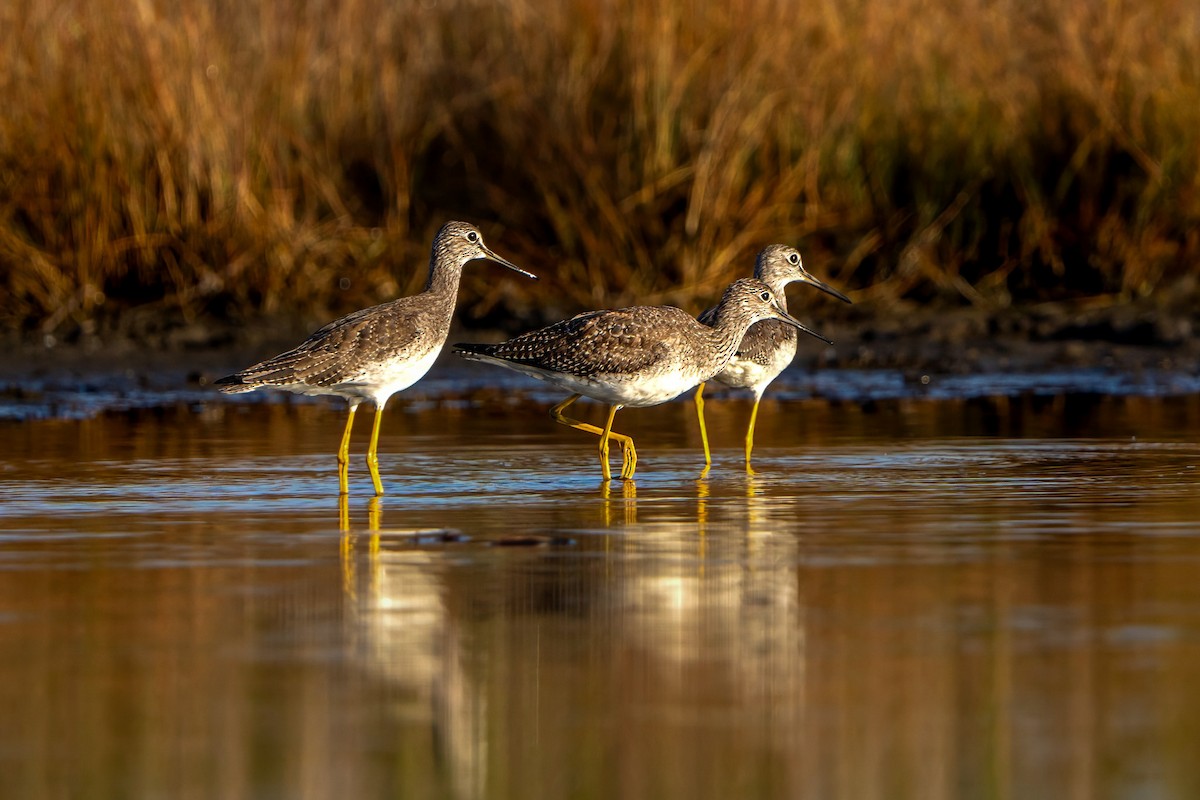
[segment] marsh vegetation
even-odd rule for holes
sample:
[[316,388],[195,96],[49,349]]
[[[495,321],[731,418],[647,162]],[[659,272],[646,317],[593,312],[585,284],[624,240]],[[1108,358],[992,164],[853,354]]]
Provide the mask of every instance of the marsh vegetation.
[[881,314],[915,301],[998,308],[1042,299],[1133,297],[1195,287],[1200,238],[1200,10],[1184,0],[1113,3],[1085,0],[1041,5],[1012,0],[697,3],[570,0],[563,2],[147,2],[30,0],[0,7],[0,262],[0,325],[10,332],[75,333],[152,326],[164,318],[227,320],[286,313],[319,318],[420,288],[432,232],[450,216],[480,222],[499,251],[546,278],[533,287],[468,274],[466,317],[531,319],[636,300],[704,308],[726,282],[749,271],[755,250],[770,241],[800,244],[813,268]]

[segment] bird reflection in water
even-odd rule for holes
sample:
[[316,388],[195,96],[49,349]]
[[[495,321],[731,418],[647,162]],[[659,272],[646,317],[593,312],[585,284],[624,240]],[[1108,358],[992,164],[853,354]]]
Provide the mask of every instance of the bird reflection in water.
[[[393,700],[388,710],[399,721],[426,721],[451,797],[482,797],[487,771],[488,745],[488,685],[470,670],[470,645],[461,638],[469,626],[446,604],[446,543],[461,541],[456,532],[443,529],[382,529],[383,499],[375,496],[368,501],[366,534],[352,526],[346,496],[339,499],[340,548],[347,637],[355,661],[376,679],[388,684]],[[367,543],[365,558],[360,540],[365,535]]]
[[[355,555],[357,535],[351,530],[348,494],[340,494],[338,501],[339,508],[340,552],[344,592],[347,598],[353,601],[357,601],[357,562]],[[368,555],[369,573],[373,590],[377,575],[380,546],[380,529],[382,514],[382,498],[374,495],[368,502]]]
[[614,507],[619,502],[622,513],[622,521],[624,525],[635,525],[637,521],[637,488],[634,479],[628,479],[620,482],[621,498],[613,498],[611,487],[611,481],[606,480],[601,482],[601,497],[603,501],[603,515],[605,527],[611,527],[614,523]]

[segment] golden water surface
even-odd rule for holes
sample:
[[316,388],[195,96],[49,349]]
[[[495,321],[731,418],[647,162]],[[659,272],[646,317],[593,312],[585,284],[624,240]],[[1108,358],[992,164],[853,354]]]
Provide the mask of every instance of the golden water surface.
[[397,406],[386,414],[380,461],[388,496],[373,501],[356,436],[349,503],[340,509],[333,454],[343,419],[339,408],[317,404],[205,404],[84,419],[0,423],[0,769],[4,796],[105,798],[562,797],[1066,798],[1200,797],[1200,399],[1078,397],[881,403],[763,402],[753,476],[740,465],[745,402],[708,403],[716,464],[704,479],[689,403],[620,413],[617,426],[638,439],[637,483],[601,485],[593,438],[554,426],[539,405],[477,409],[473,403]]

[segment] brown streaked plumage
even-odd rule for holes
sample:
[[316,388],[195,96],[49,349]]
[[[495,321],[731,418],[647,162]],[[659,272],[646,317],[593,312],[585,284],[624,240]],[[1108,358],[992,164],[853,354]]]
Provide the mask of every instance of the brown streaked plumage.
[[[625,406],[651,406],[670,400],[720,371],[731,357],[749,326],[762,319],[778,319],[819,338],[823,338],[786,314],[767,284],[748,277],[730,285],[714,315],[713,326],[704,325],[678,308],[642,306],[586,313],[499,344],[455,344],[456,352],[467,358],[497,364],[555,384],[573,393],[569,398],[551,409],[551,417],[562,424],[599,435],[602,470],[605,480],[609,480],[608,438],[615,438],[625,449],[621,478],[632,479],[638,458],[631,438],[610,430],[616,411]],[[610,405],[607,425],[602,429],[565,417],[562,412],[582,395]]]
[[374,403],[376,413],[367,461],[377,496],[384,493],[378,470],[377,446],[383,408],[391,395],[412,385],[428,371],[447,339],[463,266],[474,259],[488,259],[532,278],[536,277],[497,255],[484,244],[481,232],[468,222],[446,222],[433,241],[428,281],[421,293],[351,313],[321,328],[297,347],[217,381],[223,392],[238,393],[269,387],[308,395],[336,395],[348,400],[349,415],[338,452],[340,492],[348,493],[348,447],[356,408],[365,400]]
[[[745,462],[749,471],[756,419],[760,401],[766,388],[792,361],[797,351],[798,336],[794,328],[774,320],[763,320],[750,327],[726,367],[714,376],[714,380],[733,388],[749,388],[754,394],[754,403],[745,440]],[[847,303],[852,302],[847,296],[814,277],[804,268],[799,252],[793,247],[781,243],[766,246],[757,256],[754,275],[770,287],[783,309],[787,310],[785,291],[787,285],[793,282],[807,283]],[[704,430],[703,405],[703,383],[697,389],[695,400],[700,427]],[[700,321],[708,325],[714,324],[716,307],[700,315]],[[705,441],[706,461],[710,454]]]

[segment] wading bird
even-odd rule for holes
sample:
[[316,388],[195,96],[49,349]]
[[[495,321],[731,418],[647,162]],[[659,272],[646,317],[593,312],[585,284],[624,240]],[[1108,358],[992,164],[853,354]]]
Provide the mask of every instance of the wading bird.
[[[712,326],[703,324],[679,308],[642,306],[584,313],[542,329],[530,332],[498,344],[455,344],[456,351],[465,358],[499,365],[539,378],[573,393],[550,410],[551,417],[557,422],[598,436],[603,478],[610,481],[609,438],[615,439],[623,448],[622,480],[633,478],[638,457],[631,437],[612,431],[614,416],[620,408],[652,406],[670,400],[724,369],[751,324],[772,318],[825,340],[784,311],[770,287],[757,279],[743,278],[730,285],[714,313]],[[610,405],[604,429],[566,417],[563,412],[582,395]]]
[[346,399],[350,410],[338,452],[340,494],[348,494],[349,444],[355,413],[362,401],[371,401],[375,407],[374,425],[366,458],[376,495],[385,493],[378,471],[377,449],[383,409],[390,396],[414,384],[431,368],[447,338],[464,265],[473,260],[485,258],[536,280],[535,276],[493,253],[484,243],[481,232],[470,223],[452,221],[445,224],[434,239],[427,282],[421,293],[351,313],[321,328],[295,348],[217,381],[223,393],[240,393],[268,387],[308,395],[334,395]]
[[[748,388],[754,393],[754,402],[745,439],[745,463],[749,471],[759,403],[766,388],[793,360],[797,351],[798,336],[794,328],[776,320],[762,320],[749,328],[726,367],[711,379],[734,388]],[[770,287],[783,309],[787,311],[785,287],[792,282],[807,283],[847,303],[852,302],[847,296],[819,280],[804,268],[799,252],[794,248],[780,243],[765,247],[757,256],[754,276]],[[703,391],[703,382],[697,389],[694,397],[707,463],[711,463],[705,429]],[[717,308],[711,308],[699,317],[706,326],[715,324]]]

